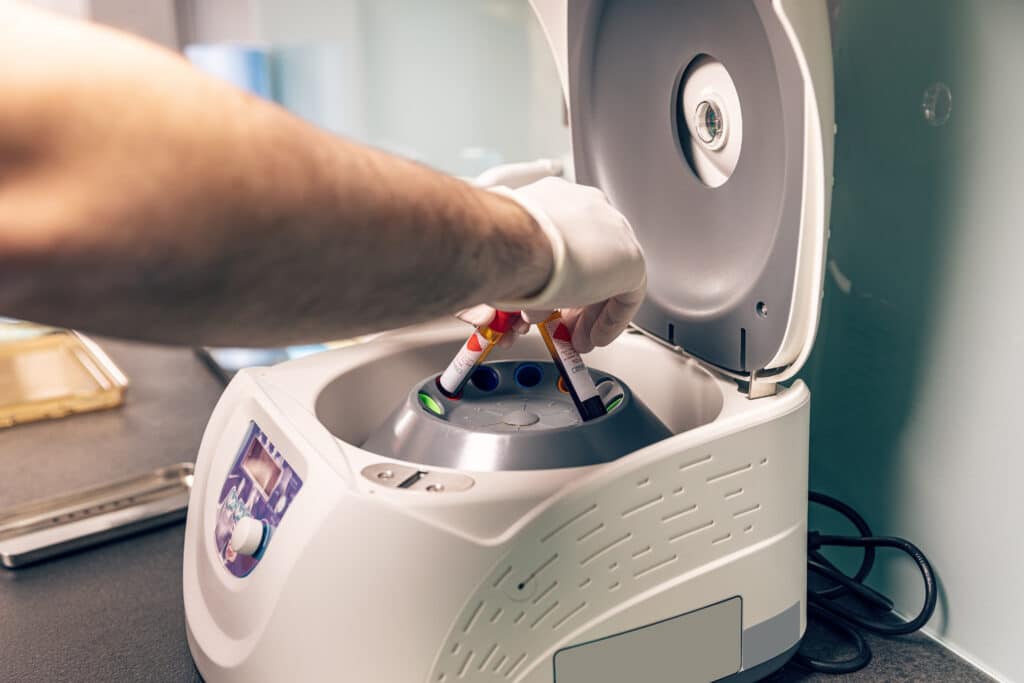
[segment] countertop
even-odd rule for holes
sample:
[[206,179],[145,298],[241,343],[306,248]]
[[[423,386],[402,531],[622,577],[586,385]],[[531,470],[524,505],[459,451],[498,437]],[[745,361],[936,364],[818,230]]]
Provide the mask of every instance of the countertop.
[[[16,571],[0,570],[0,681],[156,681],[183,682],[200,681],[186,645],[181,580],[184,527],[181,523]],[[221,385],[189,350],[99,340],[101,344],[132,381],[125,405],[120,409],[0,430],[0,508],[194,459],[208,417],[220,393]],[[841,678],[845,681],[987,681],[992,680],[924,635],[893,639],[868,638],[875,656],[866,670]],[[821,656],[840,657],[850,654],[829,644],[826,634],[812,624],[804,646]],[[791,666],[769,679],[774,682],[835,681],[837,677],[803,672]]]

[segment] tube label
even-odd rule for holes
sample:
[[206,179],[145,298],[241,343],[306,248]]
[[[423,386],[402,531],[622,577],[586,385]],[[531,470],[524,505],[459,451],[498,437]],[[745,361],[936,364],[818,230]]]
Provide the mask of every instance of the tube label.
[[599,395],[598,391],[590,374],[580,355],[572,345],[570,332],[560,319],[556,319],[543,323],[550,337],[561,362],[565,370],[566,379],[571,383],[578,399],[582,403]]
[[439,383],[444,390],[454,394],[459,391],[475,367],[490,343],[477,329],[462,347],[439,378]]

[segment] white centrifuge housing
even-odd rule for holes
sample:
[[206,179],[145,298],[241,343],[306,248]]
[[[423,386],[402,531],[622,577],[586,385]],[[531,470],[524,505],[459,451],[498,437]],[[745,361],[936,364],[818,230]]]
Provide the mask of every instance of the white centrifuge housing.
[[[793,377],[810,351],[818,320],[831,184],[833,120],[831,56],[825,3],[811,0],[719,0],[709,2],[534,0],[535,8],[551,44],[569,105],[576,179],[600,187],[631,220],[647,252],[650,290],[634,330],[586,357],[591,367],[615,376],[668,428],[670,435],[610,461],[564,467],[557,461],[510,469],[507,459],[489,459],[486,438],[468,467],[396,460],[361,447],[422,379],[443,368],[468,331],[456,321],[421,326],[271,368],[242,371],[230,384],[210,420],[197,461],[185,543],[184,594],[190,648],[200,671],[208,681],[313,680],[401,683],[499,682],[570,683],[756,680],[782,665],[800,643],[805,625],[805,553],[809,390]],[[547,360],[541,340],[532,333],[495,359]]]

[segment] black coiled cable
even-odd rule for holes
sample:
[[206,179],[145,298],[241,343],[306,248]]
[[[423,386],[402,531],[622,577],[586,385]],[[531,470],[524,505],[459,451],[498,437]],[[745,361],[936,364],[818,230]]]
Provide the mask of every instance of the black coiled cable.
[[[917,631],[931,618],[937,603],[937,590],[934,572],[927,558],[915,545],[901,538],[874,536],[866,520],[848,505],[830,496],[811,491],[809,501],[829,508],[841,514],[857,528],[859,536],[824,535],[812,530],[808,535],[808,570],[832,583],[825,589],[808,589],[808,616],[848,639],[854,646],[857,654],[846,660],[823,660],[810,657],[799,652],[793,658],[794,663],[811,670],[830,674],[845,674],[860,670],[871,661],[871,651],[861,632],[865,631],[884,636],[904,635]],[[925,598],[919,613],[907,622],[895,615],[893,601],[862,583],[874,565],[876,548],[893,548],[906,553],[916,564],[924,580]],[[821,549],[827,546],[864,548],[860,566],[853,576],[846,575],[821,553]],[[850,596],[878,613],[879,618],[874,618],[837,602],[843,596]]]

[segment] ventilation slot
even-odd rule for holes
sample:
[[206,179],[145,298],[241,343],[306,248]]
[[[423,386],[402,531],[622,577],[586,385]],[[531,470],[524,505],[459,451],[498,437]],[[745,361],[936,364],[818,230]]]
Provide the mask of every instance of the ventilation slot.
[[485,603],[481,601],[474,610],[469,618],[463,628],[463,633],[465,634],[469,633],[470,630],[474,624],[479,615],[482,611]]
[[634,578],[639,579],[670,565],[677,561],[678,557],[677,555],[672,555],[672,556],[647,567],[634,573]]
[[553,582],[531,601],[533,605],[537,605],[555,589],[559,585],[557,580]]
[[698,505],[694,504],[680,510],[668,514],[662,517],[662,523],[669,523],[681,517],[691,513],[698,509]]
[[591,506],[557,526],[540,539],[540,543],[545,543],[557,534],[577,521],[595,511],[597,508],[597,504],[592,504]]
[[560,604],[558,601],[555,601],[530,624],[530,628],[534,629],[543,622],[545,618],[551,614]]
[[706,481],[709,485],[717,482],[751,470],[752,466],[749,462],[748,464],[729,470],[719,474],[708,477]]
[[581,543],[585,541],[601,531],[605,528],[604,523],[599,523],[597,526],[585,532],[577,538],[577,542]]
[[756,504],[733,513],[733,518],[739,518],[756,512],[760,510],[762,505]]
[[681,540],[699,533],[714,526],[714,521],[710,521],[669,537],[668,541],[671,543]]
[[652,552],[652,546],[648,545],[632,554],[632,559],[636,560]]
[[513,568],[510,564],[498,577],[492,584],[492,587],[496,588],[513,572]]
[[698,466],[708,462],[712,459],[712,454],[707,454],[707,455],[692,461],[679,465],[679,470],[684,471]]
[[607,544],[581,560],[580,565],[584,567],[586,566],[601,556],[628,541],[632,538],[632,533],[630,532]]
[[458,672],[459,678],[464,678],[472,660],[474,653],[471,649],[467,654]]
[[664,498],[661,494],[655,497],[639,504],[622,512],[621,515],[624,519],[630,517],[654,506],[662,502]]
[[584,602],[579,605],[560,618],[552,625],[552,629],[556,630],[560,628],[571,619],[585,609],[588,602]]
[[505,674],[505,678],[511,678],[522,663],[528,655],[524,652],[517,658],[507,670]]
[[518,584],[519,590],[523,590],[527,584],[538,576],[542,572],[558,559],[558,554],[556,553],[534,570]]
[[494,643],[488,651],[482,660],[477,669],[482,672],[487,666],[491,658],[498,649],[498,644]]

